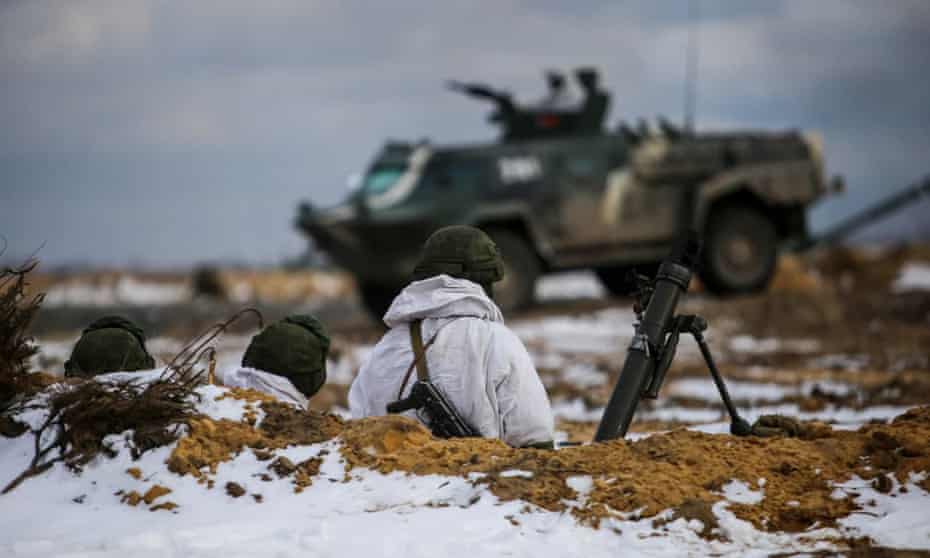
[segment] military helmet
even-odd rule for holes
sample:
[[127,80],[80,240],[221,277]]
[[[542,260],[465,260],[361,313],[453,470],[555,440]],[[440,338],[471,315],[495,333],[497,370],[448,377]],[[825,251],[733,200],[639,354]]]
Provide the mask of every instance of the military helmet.
[[145,348],[145,338],[143,330],[126,318],[119,316],[105,316],[93,322],[84,330],[74,347],[70,358],[65,364],[65,376],[89,377],[115,371],[133,371],[151,369],[155,367],[155,361]]
[[493,283],[502,279],[504,275],[503,263],[497,246],[489,236],[479,229],[468,226],[449,226],[437,230],[429,237],[424,245],[420,260],[414,271],[414,280],[420,280],[441,274],[469,280],[484,286],[488,286]]
[[252,368],[287,378],[304,396],[311,397],[321,388],[326,378],[326,359],[330,343],[329,337],[321,322],[311,315],[291,315],[280,321],[272,324],[253,337],[242,359],[242,366]]

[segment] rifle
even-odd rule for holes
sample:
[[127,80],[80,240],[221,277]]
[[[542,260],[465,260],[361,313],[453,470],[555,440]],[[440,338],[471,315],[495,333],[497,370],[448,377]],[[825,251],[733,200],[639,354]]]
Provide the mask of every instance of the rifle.
[[438,388],[430,380],[418,380],[413,384],[409,397],[387,404],[386,409],[388,413],[400,413],[413,409],[421,409],[426,415],[426,422],[435,436],[443,438],[464,437],[476,437],[481,435],[464,421]]
[[480,433],[465,422],[441,391],[430,379],[425,350],[434,341],[435,337],[424,348],[420,319],[410,323],[410,335],[414,356],[414,360],[403,381],[398,397],[400,397],[411,371],[416,367],[418,380],[412,385],[408,397],[386,404],[386,411],[393,414],[415,409],[425,415],[420,417],[429,427],[433,434],[441,438],[464,437],[479,437]]
[[637,277],[640,286],[634,307],[637,317],[634,335],[622,370],[596,432],[595,442],[625,437],[640,398],[656,399],[675,354],[681,333],[689,333],[694,337],[731,419],[730,432],[741,437],[751,433],[751,425],[740,417],[728,394],[726,387],[703,336],[708,324],[705,319],[696,315],[676,315],[677,306],[682,296],[687,292],[700,251],[700,244],[696,232],[687,232],[674,246],[670,255],[662,263],[652,282],[645,278]]

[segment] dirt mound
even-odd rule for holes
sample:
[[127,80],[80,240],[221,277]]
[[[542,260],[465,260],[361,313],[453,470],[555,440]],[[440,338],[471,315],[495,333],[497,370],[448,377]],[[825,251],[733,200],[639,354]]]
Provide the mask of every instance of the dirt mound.
[[[224,419],[216,420],[205,417],[196,417],[188,420],[188,433],[178,443],[167,462],[169,470],[181,475],[189,474],[212,486],[209,476],[215,474],[218,464],[232,459],[246,448],[254,449],[259,459],[270,459],[269,450],[284,448],[290,445],[319,443],[334,438],[342,429],[343,421],[334,415],[312,411],[305,412],[292,406],[278,402],[269,396],[253,390],[236,388],[222,396],[248,401],[242,422]],[[264,415],[259,427],[255,428],[256,414],[249,406],[258,403]]]
[[829,278],[847,292],[855,290],[876,290],[887,291],[897,276],[901,268],[908,261],[930,261],[930,245],[900,245],[871,249],[848,247],[835,247],[813,253],[804,259],[820,274]]
[[293,406],[278,402],[263,402],[261,408],[265,414],[259,429],[267,436],[277,439],[287,440],[290,444],[310,444],[322,442],[331,439],[339,434],[343,426],[343,420],[332,414],[313,411],[305,412],[295,409]]
[[[816,522],[830,526],[856,508],[850,499],[832,497],[835,482],[847,481],[853,474],[872,481],[878,489],[891,485],[887,473],[904,482],[910,472],[930,470],[930,406],[908,412],[889,425],[869,425],[857,431],[833,431],[820,427],[806,429],[808,438],[740,438],[681,430],[652,436],[636,442],[617,441],[553,451],[511,448],[498,441],[481,439],[437,440],[417,423],[398,416],[349,421],[342,435],[342,454],[351,467],[366,467],[383,472],[402,471],[418,474],[473,475],[474,482],[485,485],[502,500],[521,499],[549,510],[570,510],[580,520],[594,524],[616,512],[636,512],[645,518],[671,508],[685,518],[699,501],[709,506],[723,498],[722,489],[734,479],[765,496],[756,504],[730,503],[730,510],[762,529],[774,531],[804,531]],[[580,495],[565,481],[578,475],[592,477],[591,491]]]
[[773,293],[793,292],[815,292],[822,288],[823,280],[816,270],[799,256],[789,254],[780,256],[776,272],[769,287],[769,291]]
[[279,448],[287,446],[286,442],[272,439],[247,423],[228,420],[215,420],[208,418],[195,418],[188,421],[189,433],[178,442],[167,462],[169,470],[181,475],[190,474],[204,481],[207,473],[215,473],[218,464],[230,460],[247,447],[258,449]]
[[[797,438],[739,438],[727,435],[713,435],[680,429],[632,442],[622,440],[556,450],[516,449],[493,439],[436,439],[419,423],[397,415],[348,421],[313,411],[306,413],[284,404],[261,401],[264,418],[257,428],[247,422],[198,418],[189,420],[189,433],[181,439],[168,461],[169,469],[179,474],[191,474],[209,485],[219,463],[227,461],[246,448],[251,448],[270,473],[293,478],[296,492],[310,485],[322,462],[316,457],[296,465],[272,451],[289,445],[315,443],[339,437],[342,443],[340,450],[348,468],[363,467],[385,473],[397,471],[419,475],[434,474],[462,476],[487,487],[502,500],[523,500],[551,511],[569,511],[584,523],[598,524],[602,518],[625,512],[648,518],[670,508],[680,517],[695,518],[721,500],[732,481],[758,496],[758,503],[729,503],[732,512],[763,530],[800,532],[816,523],[828,527],[857,508],[851,499],[834,497],[835,484],[857,476],[871,481],[876,489],[887,493],[893,485],[891,477],[906,483],[909,473],[930,471],[930,406],[916,408],[887,424],[868,425],[856,431],[832,430],[822,424],[807,423]],[[930,480],[924,479],[920,486],[930,491]],[[575,488],[586,483],[590,487],[579,493]],[[571,477],[590,477],[580,483]],[[251,394],[240,391],[235,396],[246,397]]]

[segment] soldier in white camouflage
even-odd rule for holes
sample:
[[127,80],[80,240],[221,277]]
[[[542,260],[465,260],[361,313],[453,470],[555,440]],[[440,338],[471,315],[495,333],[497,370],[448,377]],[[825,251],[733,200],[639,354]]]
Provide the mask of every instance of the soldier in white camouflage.
[[219,372],[220,383],[228,387],[241,387],[255,389],[306,410],[309,398],[318,392],[325,382],[327,358],[330,342],[329,335],[323,325],[315,316],[296,313],[270,325],[253,337],[242,359],[241,367]]
[[[412,281],[394,300],[383,319],[390,329],[375,347],[350,388],[349,401],[352,414],[357,418],[387,414],[387,404],[408,397],[417,378],[411,378],[416,353],[420,353],[430,382],[437,387],[463,420],[483,437],[498,438],[515,447],[530,446],[552,447],[554,425],[549,400],[529,355],[519,338],[504,325],[502,314],[493,300],[493,284],[503,278],[504,268],[495,243],[482,230],[465,226],[452,226],[435,231],[426,242]],[[407,416],[425,422],[415,411],[406,411]],[[417,340],[421,350],[415,351]]]

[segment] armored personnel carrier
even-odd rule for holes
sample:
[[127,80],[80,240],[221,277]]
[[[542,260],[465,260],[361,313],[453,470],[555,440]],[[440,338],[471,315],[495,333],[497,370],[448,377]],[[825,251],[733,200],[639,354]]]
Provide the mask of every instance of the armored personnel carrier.
[[806,208],[827,191],[819,140],[797,132],[766,132],[692,133],[662,122],[657,130],[641,123],[637,130],[621,124],[613,131],[601,131],[610,97],[594,88],[576,110],[520,109],[506,95],[484,86],[453,84],[456,89],[498,104],[492,120],[502,127],[501,141],[484,145],[435,146],[428,143],[388,143],[372,161],[359,188],[342,204],[323,211],[303,202],[295,224],[336,262],[356,275],[365,306],[378,318],[408,280],[423,242],[434,229],[455,223],[481,227],[496,241],[506,263],[506,278],[494,288],[499,305],[507,311],[531,303],[536,279],[549,271],[592,268],[611,292],[620,295],[629,293],[629,270],[638,267],[644,272],[659,262],[681,231],[690,227],[703,233],[704,246],[700,277],[707,289],[719,294],[752,292],[766,287],[774,273],[779,245],[788,242],[801,243],[807,239]]

